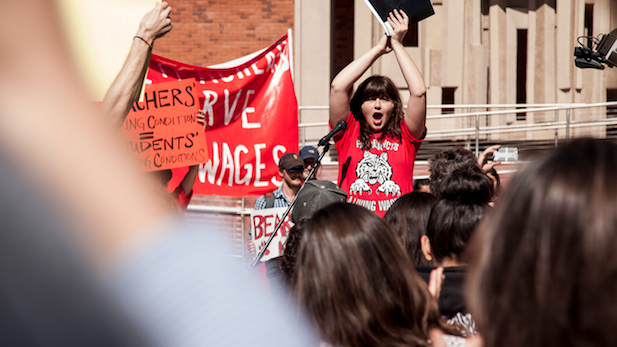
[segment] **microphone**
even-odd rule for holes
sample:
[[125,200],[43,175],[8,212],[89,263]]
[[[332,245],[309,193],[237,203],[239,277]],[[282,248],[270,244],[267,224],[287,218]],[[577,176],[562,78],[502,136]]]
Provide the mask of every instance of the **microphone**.
[[347,124],[344,120],[340,120],[336,125],[330,132],[319,141],[318,146],[324,146],[329,142],[331,138],[340,132],[345,130],[347,126]]

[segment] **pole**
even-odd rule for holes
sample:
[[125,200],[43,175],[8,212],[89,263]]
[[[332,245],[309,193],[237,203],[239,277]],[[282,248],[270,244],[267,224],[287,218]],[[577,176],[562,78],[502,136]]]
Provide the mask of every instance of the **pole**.
[[[558,130],[556,127],[555,132],[555,148],[559,147],[558,146]],[[555,122],[557,123],[559,120],[559,110],[555,110]]]
[[566,109],[566,140],[569,140],[570,134],[570,108]]
[[313,177],[315,172],[320,165],[322,159],[329,150],[330,146],[329,142],[325,144],[325,145],[323,150],[315,164],[303,183],[300,188],[297,194],[296,194],[280,220],[272,234],[268,239],[266,243],[261,250],[256,256],[253,262],[249,268],[248,272],[255,268],[263,256],[263,255],[269,246],[284,222],[294,205],[296,201],[298,196],[304,187],[306,182]]
[[479,122],[479,116],[480,115],[476,114],[476,122],[475,141],[475,154],[477,158],[479,155],[479,127],[480,129]]

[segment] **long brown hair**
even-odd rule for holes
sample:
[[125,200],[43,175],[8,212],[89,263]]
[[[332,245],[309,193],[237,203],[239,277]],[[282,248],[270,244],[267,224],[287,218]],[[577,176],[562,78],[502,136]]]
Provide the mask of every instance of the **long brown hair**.
[[379,140],[383,141],[388,134],[392,136],[399,141],[401,141],[401,129],[400,125],[404,118],[405,111],[397,87],[390,78],[384,76],[374,75],[362,82],[354,94],[350,101],[350,107],[355,119],[360,122],[360,140],[363,145],[363,150],[371,149],[370,136],[373,132],[366,121],[362,112],[361,106],[363,102],[372,97],[385,97],[391,100],[394,104],[394,108],[391,116],[381,133]]
[[324,340],[339,347],[366,346],[427,346],[429,327],[442,327],[436,301],[432,299],[425,283],[417,274],[402,245],[387,225],[376,214],[356,205],[344,203],[335,203],[319,211],[305,224],[296,264],[294,280],[294,291],[296,299],[318,326]]
[[580,139],[567,144],[535,162],[514,178],[501,204],[476,232],[469,250],[471,256],[468,291],[469,307],[478,323],[487,347],[530,346],[617,346],[617,335],[614,331],[617,321],[617,146],[606,140]]

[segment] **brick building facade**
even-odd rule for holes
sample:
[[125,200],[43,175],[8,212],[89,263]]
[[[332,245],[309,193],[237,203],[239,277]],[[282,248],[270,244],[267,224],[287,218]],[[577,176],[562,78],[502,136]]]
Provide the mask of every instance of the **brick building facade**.
[[266,47],[285,34],[288,29],[294,27],[294,0],[248,0],[236,1],[212,0],[167,0],[173,9],[172,16],[174,28],[170,33],[158,41],[153,52],[171,59],[199,66],[209,66],[229,61],[259,50]]

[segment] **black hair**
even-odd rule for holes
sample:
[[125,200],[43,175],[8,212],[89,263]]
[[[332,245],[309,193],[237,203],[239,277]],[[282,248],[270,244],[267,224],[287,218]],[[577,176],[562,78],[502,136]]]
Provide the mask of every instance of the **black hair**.
[[493,195],[493,188],[492,181],[485,174],[471,171],[456,171],[443,178],[440,184],[440,198],[432,208],[428,223],[427,232],[431,247],[431,254],[437,263],[441,263],[445,257],[459,261],[473,232],[490,207],[488,203]]
[[426,186],[430,184],[430,183],[429,179],[416,179],[415,181],[414,179],[413,187],[414,191],[420,190],[422,186]]
[[304,219],[297,223],[288,231],[288,235],[279,267],[281,276],[281,281],[286,289],[292,288],[291,287],[294,275],[294,267],[295,269],[297,251],[300,245],[300,241],[302,237],[303,226],[308,219]]
[[426,259],[422,252],[420,240],[423,235],[426,235],[427,226],[431,209],[436,199],[434,196],[428,193],[416,192],[415,191],[402,196],[392,205],[383,218],[400,238],[412,262],[416,266],[428,266],[431,264]]
[[458,146],[453,148],[447,149],[434,155],[428,160],[430,176],[430,189],[431,193],[439,198],[440,190],[439,186],[442,179],[446,176],[458,170],[470,171],[482,173],[481,169],[477,162],[476,156],[470,151],[462,147]]
[[495,188],[494,195],[498,197],[501,191],[501,184],[500,177],[498,173],[493,166],[487,173],[493,176],[495,180]]

